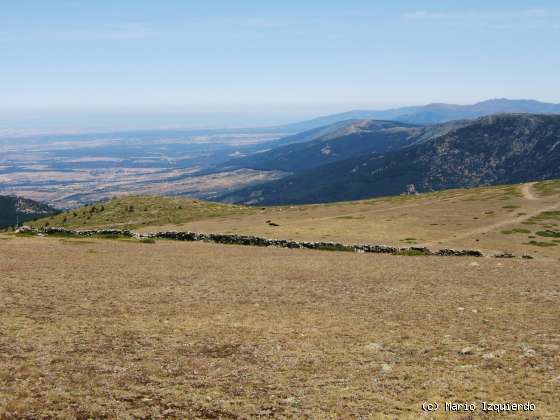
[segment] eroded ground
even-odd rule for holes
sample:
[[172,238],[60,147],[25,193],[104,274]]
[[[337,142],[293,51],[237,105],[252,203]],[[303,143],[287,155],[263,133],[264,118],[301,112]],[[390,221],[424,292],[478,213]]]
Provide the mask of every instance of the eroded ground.
[[267,416],[299,418],[418,417],[422,401],[465,401],[534,402],[539,418],[556,418],[560,409],[560,267],[556,260],[501,260],[480,258],[408,257],[245,247],[163,241],[147,244],[112,240],[61,239],[40,237],[20,238],[2,234],[0,241],[0,416],[34,417],[125,418],[135,417],[224,418]]

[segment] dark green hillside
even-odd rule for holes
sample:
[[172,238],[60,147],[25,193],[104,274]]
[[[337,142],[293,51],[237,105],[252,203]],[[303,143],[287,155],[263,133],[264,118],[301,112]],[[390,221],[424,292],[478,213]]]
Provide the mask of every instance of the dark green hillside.
[[45,204],[40,203],[33,200],[12,196],[0,196],[0,228],[5,228],[11,226],[15,226],[18,220],[21,223],[41,217],[43,217],[57,213],[57,210]]
[[357,155],[348,159],[319,167],[276,181],[237,191],[222,198],[227,201],[252,204],[295,204],[349,200],[405,193],[413,184],[416,191],[422,192],[446,189],[505,184],[560,178],[560,115],[502,114],[483,118],[470,122],[457,124],[449,130],[436,130],[415,145],[382,155],[377,154]]
[[412,144],[423,131],[421,127],[408,124],[373,120],[351,120],[296,135],[282,140],[286,145],[261,153],[251,155],[224,163],[219,169],[226,170],[245,168],[260,170],[278,170],[292,173],[306,170],[326,164],[343,160],[355,155],[360,155],[372,153],[385,153]]

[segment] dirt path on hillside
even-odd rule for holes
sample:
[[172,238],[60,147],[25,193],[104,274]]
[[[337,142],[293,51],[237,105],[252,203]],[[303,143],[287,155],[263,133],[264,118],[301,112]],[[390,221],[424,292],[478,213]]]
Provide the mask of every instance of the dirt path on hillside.
[[533,201],[538,200],[540,200],[540,198],[534,195],[533,191],[533,187],[535,183],[529,183],[522,186],[521,191],[522,194],[525,199]]
[[[522,216],[509,218],[497,223],[470,230],[454,236],[443,239],[436,240],[419,244],[417,246],[427,247],[439,245],[441,243],[468,238],[475,235],[480,235],[515,224],[525,221],[544,212],[557,210],[560,209],[560,203],[557,204],[541,208],[526,214]],[[533,191],[533,183],[522,185],[521,192],[524,198],[530,201],[538,201],[542,199],[535,195]]]

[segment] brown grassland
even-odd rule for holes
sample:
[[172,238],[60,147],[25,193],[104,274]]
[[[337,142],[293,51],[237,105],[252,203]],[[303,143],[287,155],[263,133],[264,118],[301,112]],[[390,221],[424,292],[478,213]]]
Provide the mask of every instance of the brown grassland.
[[[147,229],[173,226],[203,231],[235,231],[270,236],[367,242],[478,244],[487,249],[539,252],[534,260],[452,257],[416,257],[248,247],[166,241],[147,243],[120,240],[31,237],[0,233],[0,418],[403,418],[434,417],[421,409],[422,402],[532,402],[537,410],[520,416],[530,418],[557,418],[560,411],[560,280],[559,247],[527,244],[531,241],[556,244],[559,183],[542,184],[435,193],[428,195],[328,205],[261,209],[215,206],[211,216],[185,211],[172,224],[155,216],[145,225],[135,204],[128,217]],[[466,419],[491,416],[483,412],[451,414],[440,411],[435,416]],[[163,206],[159,211],[184,210],[187,201]],[[114,210],[115,224],[133,226]],[[75,215],[89,222],[104,212]]]
[[517,255],[527,254],[537,258],[560,258],[560,181],[547,181],[542,183],[444,191],[410,196],[399,196],[349,202],[300,206],[284,206],[260,208],[214,203],[177,197],[131,196],[118,198],[105,203],[78,209],[32,223],[36,227],[47,225],[74,228],[107,227],[136,229],[142,231],[171,230],[190,230],[196,232],[250,234],[273,238],[315,241],[329,241],[347,243],[377,243],[397,246],[426,245],[433,249],[449,247],[458,248],[476,248],[488,253],[511,252]]
[[536,416],[554,418],[560,409],[560,316],[560,266],[554,261],[382,256],[315,251],[256,248],[162,241],[152,244],[105,240],[73,240],[35,237],[0,240],[2,279],[0,286],[0,411],[4,417],[150,418],[154,417],[227,418],[260,416],[334,418],[391,416],[416,418],[422,401],[531,401],[537,405]]

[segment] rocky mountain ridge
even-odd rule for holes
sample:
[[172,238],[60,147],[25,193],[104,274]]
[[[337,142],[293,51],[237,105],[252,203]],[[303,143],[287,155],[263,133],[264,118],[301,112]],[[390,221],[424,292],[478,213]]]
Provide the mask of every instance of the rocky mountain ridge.
[[232,192],[222,197],[224,201],[257,205],[297,204],[352,200],[405,193],[412,184],[419,193],[449,188],[460,188],[513,183],[560,178],[560,115],[498,114],[471,121],[462,121],[427,127],[415,134],[409,144],[397,149],[382,152],[358,153],[349,158],[300,171],[280,180]]

